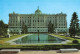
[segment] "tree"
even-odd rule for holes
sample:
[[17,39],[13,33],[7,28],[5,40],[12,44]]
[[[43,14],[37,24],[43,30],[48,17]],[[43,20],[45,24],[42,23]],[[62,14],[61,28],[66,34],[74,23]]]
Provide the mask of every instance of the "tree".
[[28,33],[28,29],[26,25],[25,25],[23,21],[22,26],[22,33]]
[[7,30],[8,26],[9,25],[5,24],[4,23],[1,19],[0,21],[0,36],[5,36],[7,34]]
[[48,25],[48,32],[50,33],[54,33],[54,26],[51,22],[51,20]]
[[48,25],[48,32],[50,33],[52,22],[51,24],[51,20]]
[[72,36],[76,37],[75,36],[79,31],[79,22],[78,17],[75,11],[72,15],[72,17],[69,30],[70,36],[70,37],[74,37]]
[[27,33],[28,33],[28,29],[26,25],[24,25],[24,29],[25,27],[24,32]]
[[51,33],[54,33],[54,28],[55,30],[53,23],[51,26]]

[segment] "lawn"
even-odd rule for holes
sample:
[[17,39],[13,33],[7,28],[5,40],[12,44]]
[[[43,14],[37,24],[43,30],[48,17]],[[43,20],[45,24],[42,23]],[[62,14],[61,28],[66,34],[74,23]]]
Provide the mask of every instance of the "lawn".
[[9,38],[0,38],[0,44],[6,43],[4,42],[7,41],[17,38],[28,34],[23,34],[21,35],[16,35],[12,36]]
[[74,40],[78,40],[80,44],[80,39],[75,38],[75,39],[71,37],[61,36],[62,35],[50,34],[57,37],[59,37],[65,39],[72,41]]

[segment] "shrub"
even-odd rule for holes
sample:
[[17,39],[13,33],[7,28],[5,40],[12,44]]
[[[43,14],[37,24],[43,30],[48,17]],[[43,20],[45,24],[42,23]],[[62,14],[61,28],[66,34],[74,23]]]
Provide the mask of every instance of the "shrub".
[[73,40],[73,43],[78,44],[80,42],[77,40]]
[[80,33],[77,33],[77,34],[79,37]]

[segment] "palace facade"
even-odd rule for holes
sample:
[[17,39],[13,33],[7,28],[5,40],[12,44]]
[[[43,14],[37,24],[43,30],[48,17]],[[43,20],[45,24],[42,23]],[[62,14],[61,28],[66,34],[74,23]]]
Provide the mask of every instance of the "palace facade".
[[28,32],[37,32],[39,29],[39,32],[48,32],[48,25],[50,21],[52,21],[50,22],[54,25],[55,31],[56,33],[56,31],[59,32],[66,32],[67,31],[67,27],[66,14],[62,13],[63,12],[56,14],[43,14],[39,9],[39,7],[35,12],[34,14],[18,14],[14,12],[9,14],[9,28],[10,32],[18,32],[22,30],[22,24],[24,23],[28,28]]

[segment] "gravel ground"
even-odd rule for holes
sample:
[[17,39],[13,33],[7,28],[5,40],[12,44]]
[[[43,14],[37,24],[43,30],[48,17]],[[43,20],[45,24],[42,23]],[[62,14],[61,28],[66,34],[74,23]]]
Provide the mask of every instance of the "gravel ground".
[[22,51],[19,53],[17,54],[80,54],[80,49],[79,52],[75,52],[69,53],[59,53],[59,52],[55,50],[51,50],[49,51]]

